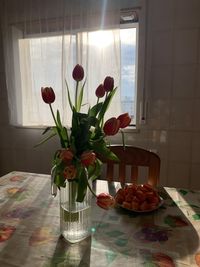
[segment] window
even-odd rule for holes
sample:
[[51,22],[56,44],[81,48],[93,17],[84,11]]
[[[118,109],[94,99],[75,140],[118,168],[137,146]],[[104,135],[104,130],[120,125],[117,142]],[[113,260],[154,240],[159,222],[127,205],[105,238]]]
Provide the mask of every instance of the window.
[[128,111],[132,118],[131,126],[138,125],[141,107],[140,103],[143,95],[142,89],[143,87],[144,73],[143,69],[144,63],[144,56],[142,55],[141,46],[144,51],[144,31],[139,30],[138,13],[134,12],[125,12],[121,19],[121,23],[113,26],[111,25],[101,30],[97,30],[99,23],[94,26],[79,28],[76,24],[76,20],[74,19],[75,26],[72,30],[69,26],[63,32],[62,27],[62,20],[33,21],[25,24],[12,24],[12,40],[13,60],[9,62],[12,73],[12,81],[6,80],[10,84],[8,90],[11,106],[11,124],[19,126],[37,127],[50,125],[54,124],[53,120],[49,111],[48,106],[43,103],[40,93],[40,88],[46,86],[50,86],[54,89],[56,96],[56,100],[53,105],[54,110],[59,109],[61,114],[61,118],[66,126],[70,126],[70,108],[68,104],[66,85],[67,80],[72,98],[73,99],[75,85],[71,75],[73,69],[76,64],[81,64],[84,68],[87,81],[85,87],[83,112],[88,109],[88,105],[94,105],[96,101],[95,91],[99,84],[102,83],[106,76],[112,76],[118,89],[108,110],[106,119]]

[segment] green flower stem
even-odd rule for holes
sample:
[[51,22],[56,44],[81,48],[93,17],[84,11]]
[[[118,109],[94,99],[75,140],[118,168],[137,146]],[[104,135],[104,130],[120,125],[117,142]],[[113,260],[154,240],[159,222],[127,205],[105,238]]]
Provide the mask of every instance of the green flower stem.
[[101,129],[103,129],[104,122],[104,118],[102,118],[101,123]]
[[57,123],[53,110],[51,103],[49,103],[50,108],[52,115],[53,118],[55,123],[56,127],[58,127]]
[[66,131],[65,129],[66,135],[66,136],[68,144],[69,144],[69,138],[68,133],[66,128],[65,127]]
[[79,81],[77,81],[76,84],[75,97],[75,108],[77,111],[77,106],[78,104],[77,102],[78,98],[77,100],[78,96],[78,87]]
[[94,196],[96,199],[97,197],[97,196],[91,187],[87,178],[87,185],[89,189]]
[[125,138],[123,130],[121,130],[122,138],[123,148],[125,151]]
[[68,182],[69,184],[68,183],[69,189],[69,200],[70,208],[71,206],[73,210],[75,208],[76,200],[77,186],[76,182],[72,181],[73,182]]
[[53,118],[57,129],[58,134],[60,138],[61,145],[64,149],[65,146],[65,143],[62,137],[60,129],[56,120],[56,118],[54,114],[53,109],[51,105],[51,103],[49,103],[50,108],[52,115]]

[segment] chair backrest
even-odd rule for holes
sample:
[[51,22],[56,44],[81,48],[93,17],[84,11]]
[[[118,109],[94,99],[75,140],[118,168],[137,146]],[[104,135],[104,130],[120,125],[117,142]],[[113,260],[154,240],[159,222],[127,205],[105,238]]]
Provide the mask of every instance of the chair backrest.
[[127,170],[126,166],[129,165],[131,168],[131,182],[133,183],[137,183],[138,177],[138,168],[139,166],[143,166],[148,167],[148,178],[147,183],[152,184],[150,185],[155,186],[158,184],[160,171],[160,159],[158,155],[150,151],[141,148],[130,146],[125,146],[125,148],[121,145],[113,145],[109,147],[118,157],[120,161],[119,162],[108,160],[103,158],[99,158],[107,165],[106,172],[106,176],[107,180],[111,181],[115,181],[117,177],[114,177],[114,166],[117,164],[119,168],[118,172],[119,176],[119,181],[123,183],[127,182],[126,179],[126,170]]

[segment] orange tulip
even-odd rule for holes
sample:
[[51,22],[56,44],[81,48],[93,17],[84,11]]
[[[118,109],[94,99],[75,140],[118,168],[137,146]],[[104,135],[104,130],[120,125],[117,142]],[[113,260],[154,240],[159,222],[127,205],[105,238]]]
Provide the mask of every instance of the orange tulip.
[[70,163],[72,160],[74,155],[71,149],[65,149],[61,151],[60,156],[61,160],[65,162],[66,163]]
[[105,122],[103,129],[104,133],[109,136],[117,134],[118,130],[119,132],[120,121],[114,117],[111,118]]
[[50,104],[54,102],[55,100],[55,94],[52,88],[50,87],[42,87],[41,90],[42,97],[44,102],[48,104]]
[[131,118],[128,113],[123,113],[125,114],[122,114],[117,118],[120,122],[120,126],[118,127],[123,128],[124,128],[128,126],[130,123],[131,122]]
[[115,200],[110,194],[106,193],[101,193],[97,196],[97,200],[96,202],[98,206],[102,208],[107,210],[115,205]]
[[66,166],[63,172],[64,178],[68,180],[71,180],[75,178],[76,176],[77,171],[74,165],[68,165],[70,166]]
[[94,152],[90,151],[86,151],[82,153],[81,158],[81,162],[84,166],[88,167],[88,166],[93,164],[95,162],[96,158],[96,154]]

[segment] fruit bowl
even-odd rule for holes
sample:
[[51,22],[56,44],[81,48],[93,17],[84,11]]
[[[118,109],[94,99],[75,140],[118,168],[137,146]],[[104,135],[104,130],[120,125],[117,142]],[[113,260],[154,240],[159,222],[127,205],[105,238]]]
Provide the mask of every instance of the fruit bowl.
[[134,184],[132,184],[119,189],[115,195],[115,199],[117,206],[121,207],[127,210],[141,213],[154,211],[163,205],[164,201],[159,195],[156,189],[151,186],[152,185],[146,184],[142,184],[138,185]]

